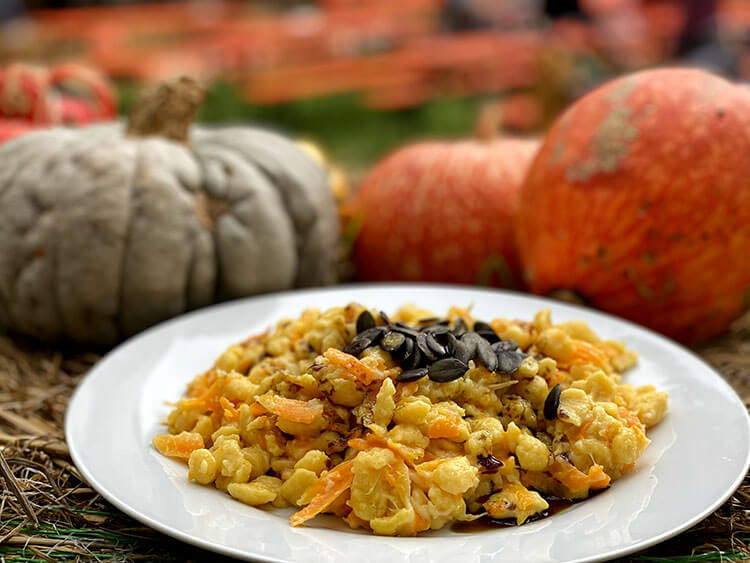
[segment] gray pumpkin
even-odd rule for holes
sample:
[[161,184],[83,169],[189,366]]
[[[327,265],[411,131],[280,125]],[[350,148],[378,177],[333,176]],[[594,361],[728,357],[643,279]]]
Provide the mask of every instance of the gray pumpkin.
[[[109,345],[164,319],[221,300],[287,288],[327,284],[334,281],[338,225],[336,207],[328,185],[327,172],[292,141],[276,133],[254,128],[191,129],[189,144],[151,134],[160,130],[169,138],[182,135],[156,123],[154,130],[141,126],[150,136],[125,136],[121,124],[98,125],[80,129],[52,129],[28,134],[0,146],[0,325],[43,340],[68,340]],[[177,123],[196,112],[178,97],[153,108],[151,121]],[[161,93],[174,98],[174,90]]]

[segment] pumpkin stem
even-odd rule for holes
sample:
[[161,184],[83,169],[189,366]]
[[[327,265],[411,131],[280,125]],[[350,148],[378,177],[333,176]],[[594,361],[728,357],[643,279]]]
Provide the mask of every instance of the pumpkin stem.
[[498,100],[495,100],[482,103],[479,107],[475,127],[475,137],[482,141],[489,142],[499,138],[503,122],[502,108]]
[[193,78],[184,76],[161,84],[142,95],[133,107],[129,115],[126,132],[127,136],[147,136],[156,135],[184,143],[188,141],[189,129],[205,96],[205,89]]

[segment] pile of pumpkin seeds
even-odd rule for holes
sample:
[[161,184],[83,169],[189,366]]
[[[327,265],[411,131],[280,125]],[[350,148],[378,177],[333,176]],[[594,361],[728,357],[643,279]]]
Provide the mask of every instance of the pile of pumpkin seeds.
[[370,311],[364,310],[358,317],[356,323],[357,336],[342,350],[358,358],[366,348],[377,345],[391,354],[404,370],[396,379],[401,382],[415,381],[426,376],[434,382],[450,382],[462,377],[468,369],[470,360],[479,361],[488,371],[503,374],[511,374],[517,370],[527,355],[521,351],[518,344],[511,340],[502,340],[488,323],[477,320],[470,331],[461,317],[457,318],[453,324],[447,319],[432,318],[420,319],[417,327],[401,322],[392,322],[384,312],[379,313],[383,324],[379,325]]

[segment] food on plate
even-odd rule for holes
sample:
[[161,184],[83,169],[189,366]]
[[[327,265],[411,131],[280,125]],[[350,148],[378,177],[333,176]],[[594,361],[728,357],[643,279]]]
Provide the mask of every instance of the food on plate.
[[532,292],[545,294],[554,290],[573,290],[597,308],[625,317],[682,341],[699,341],[723,333],[747,307],[750,284],[750,184],[750,90],[703,71],[692,69],[654,69],[619,78],[584,96],[559,118],[546,135],[521,189],[517,233],[526,279]]
[[520,523],[546,515],[551,497],[585,499],[631,470],[649,443],[645,429],[661,421],[667,410],[667,394],[648,385],[637,388],[621,382],[621,375],[636,363],[636,354],[620,342],[601,340],[582,320],[553,324],[548,310],[539,311],[531,321],[477,320],[468,309],[452,306],[444,318],[410,304],[402,307],[391,317],[356,303],[323,311],[308,309],[299,318],[281,320],[274,328],[228,348],[208,371],[194,378],[165,421],[169,432],[153,438],[154,446],[164,455],[187,462],[187,477],[198,484],[212,485],[251,506],[297,507],[290,521],[296,527],[322,513],[334,513],[350,526],[385,535],[411,536],[426,530],[484,517]]

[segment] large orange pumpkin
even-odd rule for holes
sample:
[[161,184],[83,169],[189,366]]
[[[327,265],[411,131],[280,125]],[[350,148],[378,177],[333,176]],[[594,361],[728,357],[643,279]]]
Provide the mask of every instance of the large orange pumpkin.
[[741,311],[750,283],[750,95],[747,90],[706,72],[687,69],[662,69],[637,73],[611,82],[579,100],[553,125],[532,165],[522,190],[517,234],[526,277],[532,291],[543,294],[556,289],[571,289],[588,299],[594,306],[633,320],[683,341],[702,340],[722,332]]
[[358,279],[371,281],[400,280],[436,281],[469,284],[477,283],[516,287],[520,281],[520,270],[513,232],[518,203],[518,189],[528,166],[538,145],[538,141],[501,138],[487,141],[469,140],[454,142],[421,142],[400,149],[375,167],[366,177],[350,205],[350,212],[362,222],[353,252]]

